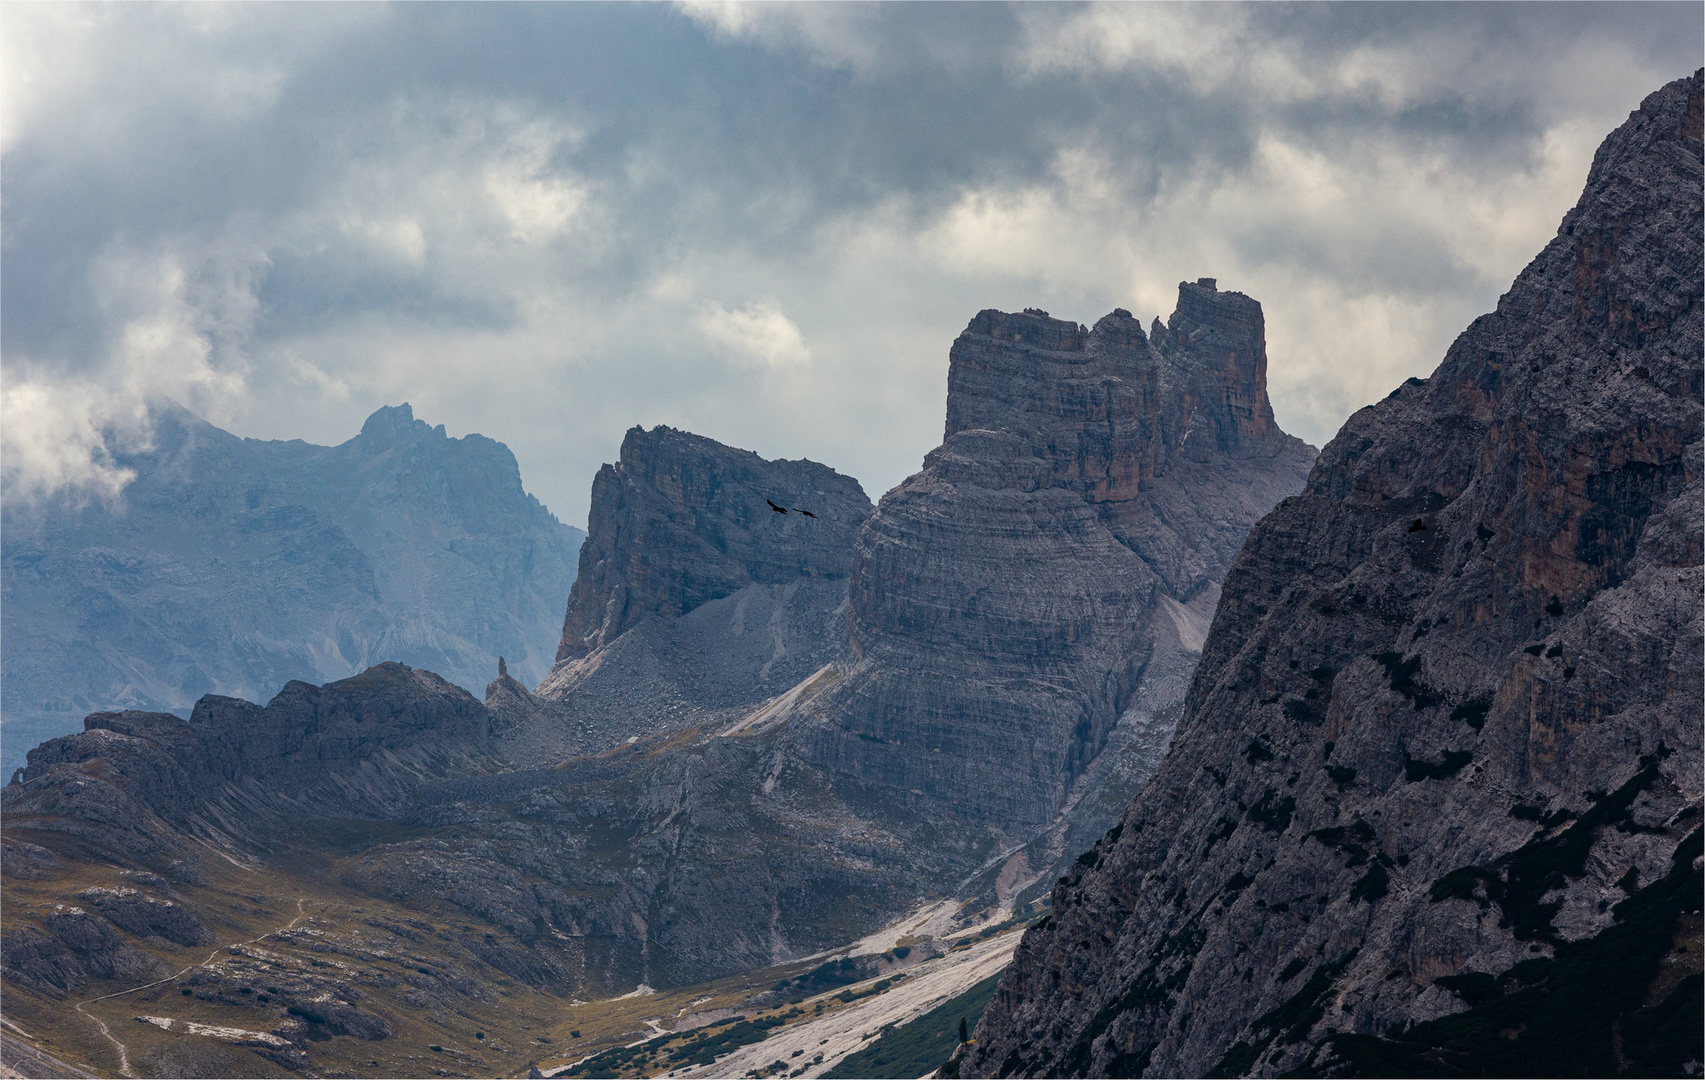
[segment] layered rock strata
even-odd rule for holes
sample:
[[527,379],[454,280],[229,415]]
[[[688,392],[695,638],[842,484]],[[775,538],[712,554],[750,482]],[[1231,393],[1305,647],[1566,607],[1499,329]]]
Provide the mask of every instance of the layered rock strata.
[[17,780],[0,791],[8,827],[81,836],[126,858],[142,858],[175,849],[192,837],[233,852],[263,851],[301,822],[342,818],[378,820],[400,816],[411,808],[423,782],[498,771],[505,767],[493,750],[493,717],[475,698],[431,673],[389,662],[323,687],[292,681],[264,706],[231,697],[205,696],[187,722],[171,714],[134,711],[90,714],[80,734],[53,739],[30,751]]
[[1026,836],[1058,816],[1130,707],[1142,699],[1146,675],[1171,680],[1175,700],[1190,662],[1166,659],[1196,650],[1217,583],[1253,521],[1303,484],[1314,450],[1277,429],[1267,397],[1263,318],[1258,302],[1205,280],[1180,285],[1178,310],[1149,334],[1123,309],[1106,316],[1092,329],[1036,311],[979,313],[951,348],[945,440],[916,475],[885,496],[853,545],[848,642],[833,689],[814,701],[799,736],[802,755],[823,766],[942,806],[963,818]]
[[1231,571],[1168,758],[1114,828],[1055,889],[1053,919],[1028,934],[961,1067],[966,1075],[1100,1076],[1177,1075],[1547,1075],[1676,1074],[1700,1059],[1701,541],[1701,74],[1657,91],[1598,150],[1581,200],[1491,313],[1472,323],[1428,380],[1413,379],[1352,418],[1322,454],[1302,495],[1286,500],[1254,529]]

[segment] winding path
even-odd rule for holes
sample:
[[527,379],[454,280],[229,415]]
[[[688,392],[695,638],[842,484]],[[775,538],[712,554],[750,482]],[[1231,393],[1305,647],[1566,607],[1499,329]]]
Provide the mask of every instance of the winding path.
[[97,1027],[101,1035],[117,1049],[120,1065],[120,1077],[132,1077],[127,1045],[111,1033],[107,1024],[101,1019],[86,1011],[86,1006],[102,1001],[131,994],[182,978],[187,973],[198,968],[211,966],[221,953],[229,949],[261,941],[268,937],[290,930],[306,916],[304,898],[297,898],[298,915],[283,926],[246,940],[215,947],[206,960],[196,964],[188,965],[172,975],[121,991],[85,1000],[75,1004],[74,1009]]

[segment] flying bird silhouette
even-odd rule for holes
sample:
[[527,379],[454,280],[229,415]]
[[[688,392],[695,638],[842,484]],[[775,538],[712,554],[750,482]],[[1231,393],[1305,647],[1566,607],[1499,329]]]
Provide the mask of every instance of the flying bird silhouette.
[[773,511],[782,514],[787,514],[789,510],[776,504],[767,498],[766,501]]
[[794,508],[795,512],[810,518],[816,519],[817,515],[810,511],[800,508]]

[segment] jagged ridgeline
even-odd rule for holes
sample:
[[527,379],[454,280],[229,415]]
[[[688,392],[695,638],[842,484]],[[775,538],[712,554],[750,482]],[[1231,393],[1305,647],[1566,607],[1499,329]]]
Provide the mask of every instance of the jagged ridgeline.
[[1701,1052],[1701,397],[1705,376],[1701,331],[1701,80],[1700,72],[1658,90],[1598,150],[1581,200],[1496,306],[1459,336],[1437,370],[1355,415],[1322,453],[1304,491],[1259,522],[1232,566],[1169,756],[1117,824],[1055,889],[1052,919],[1028,933],[959,1070],[974,1076],[1455,1075],[1684,1075],[1698,1071]]
[[44,738],[77,730],[90,711],[120,708],[187,712],[205,692],[260,698],[292,679],[331,681],[387,659],[427,668],[467,688],[483,686],[500,655],[529,682],[549,671],[564,596],[573,580],[582,531],[563,525],[523,489],[516,459],[505,445],[476,434],[458,438],[415,418],[408,404],[375,411],[357,436],[338,446],[238,438],[167,402],[151,411],[149,447],[115,454],[114,465],[135,474],[116,499],[5,499],[0,577],[5,776]]
[[[1225,572],[1251,524],[1304,481],[1315,451],[1276,428],[1268,401],[1261,306],[1206,279],[1181,286],[1177,311],[1147,332],[1122,309],[1087,327],[1038,312],[981,312],[951,347],[945,443],[874,509],[855,481],[813,461],[773,461],[671,428],[634,429],[594,484],[591,519],[554,666],[535,689],[501,669],[481,702],[421,667],[389,662],[321,687],[293,681],[263,707],[232,697],[203,697],[188,720],[138,711],[92,714],[83,733],[45,743],[2,797],[7,861],[4,954],[9,1010],[80,1040],[94,1037],[81,1019],[57,1027],[64,1003],[195,961],[85,904],[67,921],[83,889],[132,890],[126,905],[173,904],[205,926],[263,930],[261,912],[282,913],[260,959],[203,966],[174,1011],[153,987],[148,1022],[225,1023],[291,1067],[342,1067],[392,1052],[344,1041],[406,1039],[421,1016],[468,1015],[506,1026],[580,998],[699,983],[845,945],[926,901],[970,899],[965,918],[1023,905],[1110,824],[1165,750]],[[316,949],[347,958],[327,970]]]

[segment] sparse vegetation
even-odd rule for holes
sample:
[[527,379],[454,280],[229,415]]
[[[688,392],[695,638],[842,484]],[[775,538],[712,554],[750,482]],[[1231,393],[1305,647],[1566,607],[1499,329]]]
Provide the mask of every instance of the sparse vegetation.
[[571,1077],[611,1077],[628,1075],[643,1058],[647,1063],[647,1071],[655,1072],[711,1064],[718,1058],[742,1046],[761,1041],[775,1028],[802,1014],[803,1010],[796,1010],[750,1020],[741,1015],[687,1032],[670,1033],[632,1046],[622,1046],[603,1052],[572,1067],[566,1074]]
[[860,981],[875,973],[874,958],[857,959],[846,957],[826,962],[802,975],[778,981],[772,989],[789,1001],[798,1001],[843,986]]
[[947,1061],[977,1021],[993,996],[1002,975],[997,974],[974,985],[965,992],[907,1024],[886,1030],[875,1042],[844,1059],[823,1075],[827,1078],[864,1078],[915,1077],[925,1075]]

